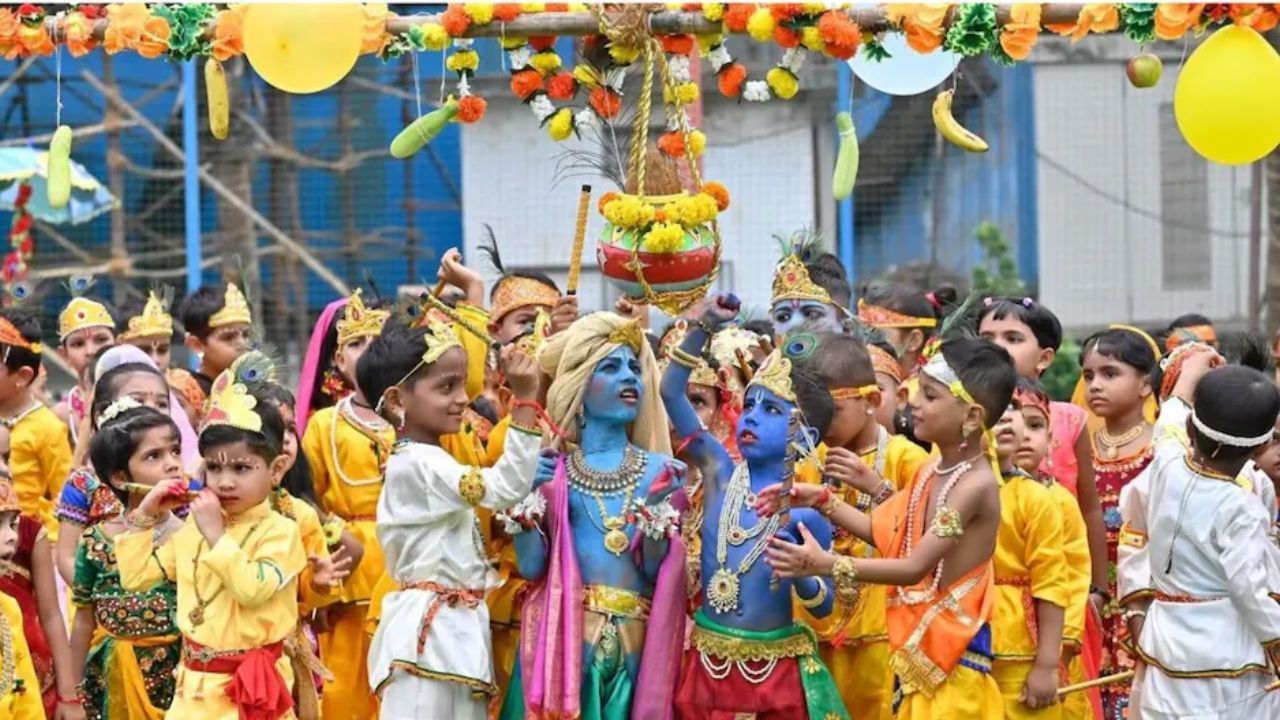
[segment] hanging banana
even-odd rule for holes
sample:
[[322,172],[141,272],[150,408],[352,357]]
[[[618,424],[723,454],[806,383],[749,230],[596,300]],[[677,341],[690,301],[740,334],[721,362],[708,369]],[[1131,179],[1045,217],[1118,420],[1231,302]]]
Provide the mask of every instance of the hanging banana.
[[859,164],[860,150],[856,132],[851,115],[847,112],[839,112],[836,117],[836,124],[839,136],[839,148],[832,183],[833,198],[839,201],[849,198],[853,191]]
[[209,58],[204,67],[208,113],[210,132],[215,139],[223,140],[229,136],[229,96],[226,78],[221,64],[216,58]]
[[439,134],[458,114],[459,106],[457,100],[451,96],[446,100],[445,104],[435,110],[420,117],[401,131],[393,140],[390,146],[390,154],[397,159],[405,159],[416,153]]
[[72,129],[66,125],[60,125],[55,131],[49,146],[46,175],[47,181],[47,200],[50,208],[64,208],[70,200],[71,184],[70,157],[72,142]]
[[960,124],[952,114],[952,103],[954,94],[953,90],[946,90],[939,94],[932,105],[932,117],[936,128],[944,138],[954,145],[964,150],[977,153],[986,152],[989,148],[987,142],[977,135]]

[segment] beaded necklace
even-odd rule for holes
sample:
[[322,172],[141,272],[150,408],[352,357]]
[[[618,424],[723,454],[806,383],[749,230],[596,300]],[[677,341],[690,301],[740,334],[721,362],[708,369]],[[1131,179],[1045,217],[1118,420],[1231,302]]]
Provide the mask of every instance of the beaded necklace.
[[12,629],[6,614],[0,611],[0,698],[5,697],[15,689],[16,675],[16,660]]
[[[566,465],[570,486],[580,493],[579,498],[584,513],[595,528],[602,533],[604,549],[617,556],[621,557],[631,543],[624,529],[629,523],[626,514],[639,481],[644,474],[647,466],[647,454],[629,445],[625,448],[623,459],[614,471],[601,471],[590,467],[585,460],[585,455],[580,449],[569,454]],[[603,498],[623,495],[619,516],[610,516]],[[597,523],[583,500],[582,496],[589,496],[594,499],[599,510],[603,527]]]
[[[907,510],[907,523],[902,558],[910,557],[916,542],[916,519],[921,500],[939,477],[947,473],[947,478],[938,496],[934,514],[934,523],[945,511],[955,512],[946,506],[946,499],[957,482],[972,469],[972,461],[966,460],[944,470],[935,467],[926,482],[916,484],[912,491]],[[940,559],[933,573],[929,587],[924,590],[911,590],[902,586],[895,588],[902,603],[908,605],[918,605],[933,599],[939,590],[944,568],[945,559]],[[920,537],[922,540],[926,528],[920,528]]]
[[[192,587],[196,600],[196,607],[191,610],[188,617],[193,627],[198,627],[206,621],[205,610],[222,592],[225,588],[225,584],[220,585],[207,599],[200,596],[197,574],[200,566],[200,558],[204,547],[206,543],[205,538],[201,537],[192,561],[193,572],[192,581]],[[252,525],[240,542],[241,547],[267,518],[263,517]]]
[[379,443],[380,434],[391,426],[384,421],[367,422],[360,418],[352,407],[353,396],[348,396],[337,403],[331,422],[331,430],[329,439],[331,459],[335,474],[345,484],[352,486],[366,486],[381,483],[383,478],[379,475],[371,478],[357,479],[349,477],[343,470],[338,451],[338,425],[339,417],[343,417],[357,429]]
[[[739,606],[740,576],[746,574],[763,553],[769,541],[777,532],[781,519],[781,514],[772,514],[767,522],[759,523],[750,530],[741,529],[740,514],[748,505],[747,498],[754,495],[750,491],[750,472],[745,462],[737,466],[726,488],[719,519],[716,555],[718,567],[707,586],[707,600],[715,612],[722,614],[735,611]],[[735,529],[739,539],[732,544],[739,545],[754,537],[760,537],[739,563],[736,570],[726,567],[728,546]]]

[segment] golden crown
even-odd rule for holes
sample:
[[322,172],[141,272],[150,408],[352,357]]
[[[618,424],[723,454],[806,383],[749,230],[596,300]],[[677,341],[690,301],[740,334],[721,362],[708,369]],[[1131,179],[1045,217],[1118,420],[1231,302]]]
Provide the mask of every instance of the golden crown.
[[0,479],[0,513],[17,512],[21,512],[21,507],[16,492],[13,487],[11,481]]
[[529,334],[517,341],[517,347],[529,357],[534,358],[545,343],[550,334],[551,321],[550,314],[543,310],[539,310]]
[[127,329],[119,338],[125,341],[131,341],[143,338],[167,338],[173,336],[173,317],[168,313],[163,300],[152,290],[149,294],[142,313],[129,319]]
[[790,360],[783,356],[780,350],[774,350],[765,360],[750,382],[749,387],[758,386],[768,390],[778,397],[789,402],[796,403],[796,398],[792,383],[791,374],[792,366]]
[[59,340],[64,340],[73,333],[86,328],[98,327],[115,328],[115,321],[103,304],[84,297],[74,297],[59,315]]
[[6,346],[4,357],[7,358],[7,347],[15,347],[25,349],[37,354],[42,353],[43,347],[41,343],[28,341],[11,321],[0,316],[0,345]]
[[224,306],[210,317],[208,326],[213,329],[235,324],[252,324],[252,312],[244,295],[235,283],[229,282],[226,288],[224,298]]
[[356,289],[351,295],[337,324],[337,342],[339,347],[343,347],[354,340],[366,337],[374,337],[380,334],[383,327],[390,315],[389,311],[381,310],[370,310],[365,306],[362,296],[362,290]]
[[508,276],[500,279],[493,294],[491,314],[492,319],[497,322],[514,310],[532,306],[550,308],[554,306],[559,298],[558,291],[537,280],[518,276]]
[[812,282],[809,273],[802,260],[794,254],[788,254],[780,261],[775,270],[772,289],[772,302],[793,300],[798,301],[813,301],[829,304],[833,302],[829,294],[826,290]]
[[227,426],[251,432],[261,433],[263,425],[262,417],[255,411],[257,401],[246,385],[235,381],[235,369],[229,369],[222,372],[213,383],[208,397],[208,409],[201,427],[202,432],[209,427],[217,425]]
[[425,348],[421,358],[421,365],[429,365],[435,362],[446,352],[454,347],[463,348],[462,344],[458,336],[449,323],[432,318],[425,324],[426,332],[424,336]]
[[645,341],[643,332],[638,320],[630,320],[616,328],[608,335],[608,343],[627,346],[638,355]]
[[863,324],[882,329],[889,328],[932,328],[938,326],[938,319],[930,317],[917,317],[904,314],[879,306],[869,304],[860,299],[858,303],[858,318]]

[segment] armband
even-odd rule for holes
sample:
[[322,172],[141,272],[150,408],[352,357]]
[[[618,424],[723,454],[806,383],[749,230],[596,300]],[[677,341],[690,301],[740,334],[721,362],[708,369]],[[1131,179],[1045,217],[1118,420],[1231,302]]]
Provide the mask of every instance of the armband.
[[938,537],[944,539],[958,538],[963,535],[962,521],[958,511],[946,505],[939,505],[930,530]]
[[835,584],[836,594],[842,603],[851,606],[856,602],[859,592],[859,585],[858,581],[859,573],[853,557],[841,555],[835,560],[832,570],[832,574]]
[[815,596],[807,599],[800,596],[793,584],[793,592],[796,597],[804,608],[811,610],[819,607],[824,603],[827,598],[828,591],[825,583],[817,579],[819,589]]
[[479,506],[485,495],[485,484],[483,476],[477,468],[472,467],[467,469],[459,480],[458,491],[463,500],[472,507]]

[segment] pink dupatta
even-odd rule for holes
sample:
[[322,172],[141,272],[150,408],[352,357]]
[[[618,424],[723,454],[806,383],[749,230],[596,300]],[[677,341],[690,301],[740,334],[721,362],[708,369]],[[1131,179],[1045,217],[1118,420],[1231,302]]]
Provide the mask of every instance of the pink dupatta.
[[309,341],[307,353],[302,364],[296,397],[295,418],[298,437],[302,437],[305,431],[307,422],[312,411],[311,400],[317,383],[323,382],[319,369],[323,360],[320,356],[326,334],[333,323],[334,316],[345,307],[348,300],[344,298],[328,304],[317,320]]

